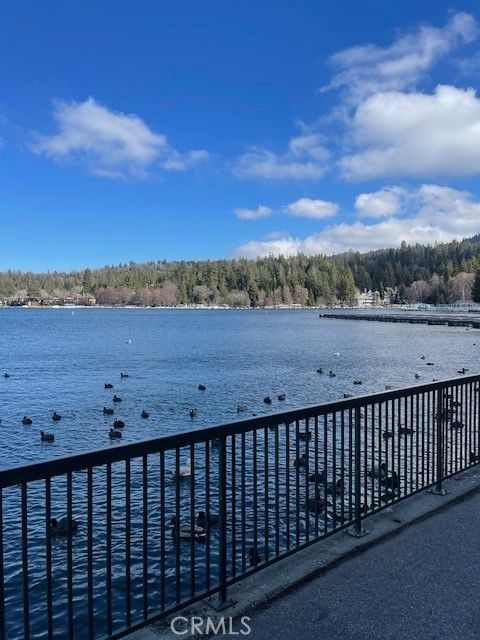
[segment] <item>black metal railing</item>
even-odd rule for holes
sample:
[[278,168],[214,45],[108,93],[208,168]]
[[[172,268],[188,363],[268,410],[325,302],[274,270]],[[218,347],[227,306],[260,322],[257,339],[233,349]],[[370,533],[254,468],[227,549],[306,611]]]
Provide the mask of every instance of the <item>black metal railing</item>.
[[478,462],[480,453],[479,412],[480,375],[455,379],[375,394],[266,416],[0,471],[0,639],[65,638],[117,638],[201,598],[212,597],[219,606],[226,602],[229,585],[343,528],[362,536],[364,518],[430,486],[441,493],[443,480]]

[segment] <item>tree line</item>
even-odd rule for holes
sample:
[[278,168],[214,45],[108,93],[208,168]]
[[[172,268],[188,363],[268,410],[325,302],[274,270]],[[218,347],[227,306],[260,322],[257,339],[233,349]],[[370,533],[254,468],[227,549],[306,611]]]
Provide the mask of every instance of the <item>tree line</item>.
[[322,256],[267,257],[254,260],[159,261],[142,264],[133,262],[65,273],[61,272],[34,273],[10,270],[0,273],[0,297],[9,300],[27,298],[45,300],[92,294],[99,304],[116,305],[169,306],[187,304],[246,306],[266,306],[282,304],[317,305],[348,304],[356,297],[358,290],[371,289],[382,293],[388,289],[396,289],[398,301],[450,302],[463,297],[480,294],[480,276],[475,282],[475,275],[480,269],[480,235],[467,240],[428,246],[402,244],[398,249],[388,249],[365,253],[351,252],[330,257]]

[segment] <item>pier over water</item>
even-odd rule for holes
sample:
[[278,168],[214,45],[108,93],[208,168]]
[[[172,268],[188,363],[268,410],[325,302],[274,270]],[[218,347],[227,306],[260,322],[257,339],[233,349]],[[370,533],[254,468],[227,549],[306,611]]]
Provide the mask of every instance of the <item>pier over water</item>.
[[396,323],[419,324],[438,326],[443,325],[453,327],[466,327],[480,329],[480,315],[476,314],[430,313],[416,312],[393,312],[385,313],[372,311],[356,312],[344,312],[331,311],[319,313],[320,319],[333,319]]

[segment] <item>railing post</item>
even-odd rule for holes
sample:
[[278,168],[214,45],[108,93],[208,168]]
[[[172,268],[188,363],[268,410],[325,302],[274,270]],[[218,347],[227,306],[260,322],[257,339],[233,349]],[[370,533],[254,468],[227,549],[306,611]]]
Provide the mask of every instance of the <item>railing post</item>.
[[219,578],[220,588],[216,597],[211,599],[211,606],[219,612],[233,603],[227,599],[227,466],[226,443],[226,436],[219,436]]
[[[359,538],[365,536],[368,532],[362,525],[361,485],[361,422],[360,407],[356,406],[354,412],[354,493],[355,497],[354,514],[354,525],[344,530],[350,535]],[[353,480],[350,477],[350,482]]]
[[438,389],[437,412],[437,428],[436,432],[437,437],[436,444],[436,486],[430,491],[434,494],[444,496],[449,492],[442,486],[444,474],[444,428],[446,409],[444,406],[444,389]]

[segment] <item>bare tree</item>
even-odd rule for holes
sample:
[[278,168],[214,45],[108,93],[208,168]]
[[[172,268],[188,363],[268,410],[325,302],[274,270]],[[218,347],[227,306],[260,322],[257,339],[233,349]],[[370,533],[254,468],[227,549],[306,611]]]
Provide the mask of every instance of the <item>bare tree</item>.
[[410,302],[426,302],[429,297],[431,292],[431,288],[429,283],[424,280],[414,281],[405,291],[405,299]]

